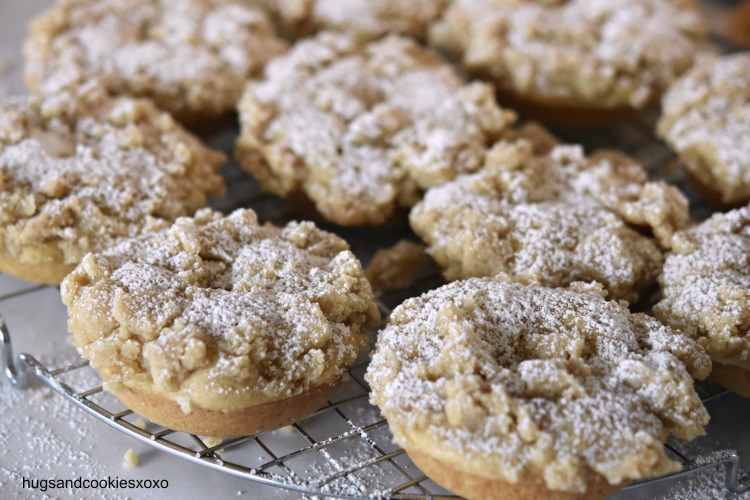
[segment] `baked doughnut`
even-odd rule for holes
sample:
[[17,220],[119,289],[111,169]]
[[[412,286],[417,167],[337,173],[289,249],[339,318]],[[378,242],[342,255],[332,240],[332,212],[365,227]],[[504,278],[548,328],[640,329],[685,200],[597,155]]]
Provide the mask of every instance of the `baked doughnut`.
[[204,208],[193,219],[181,218],[168,230],[124,242],[111,250],[90,255],[62,282],[62,298],[69,311],[69,328],[78,351],[101,373],[108,390],[133,411],[165,427],[194,434],[214,436],[247,435],[285,426],[317,410],[332,396],[345,372],[367,345],[367,330],[380,320],[373,294],[359,263],[342,239],[318,229],[311,223],[290,223],[284,229],[259,225],[254,211],[241,209],[226,217]]
[[501,102],[525,115],[559,126],[588,126],[620,120],[656,101],[667,86],[691,65],[697,47],[703,41],[706,31],[696,1],[690,0],[455,0],[431,30],[430,43],[455,56],[469,72],[494,82],[498,88]]
[[273,18],[280,32],[289,38],[295,39],[313,34],[321,30],[345,31],[362,40],[372,40],[387,34],[396,34],[409,35],[419,39],[425,39],[428,25],[437,20],[448,4],[450,0],[322,0],[249,0],[251,4],[266,10]]
[[74,88],[87,79],[98,79],[110,92],[151,98],[159,107],[170,112],[180,121],[194,128],[210,130],[211,125],[234,111],[247,79],[259,75],[268,60],[286,49],[285,43],[276,37],[272,24],[264,13],[235,0],[61,0],[31,23],[24,50],[27,63],[25,75],[28,86],[36,92],[49,93],[65,88]]
[[412,229],[428,244],[428,252],[442,269],[447,280],[489,276],[502,273],[537,281],[547,286],[562,287],[576,281],[596,281],[604,285],[611,298],[635,301],[640,293],[656,281],[663,261],[662,247],[667,249],[673,232],[690,224],[687,201],[677,189],[662,183],[648,182],[644,169],[632,160],[614,151],[600,151],[586,158],[580,146],[552,145],[549,141],[520,139],[514,142],[499,142],[487,153],[483,169],[427,191],[423,200],[413,208],[410,217]]
[[514,119],[514,115],[497,107],[491,87],[481,83],[467,84],[452,67],[435,53],[420,47],[413,41],[393,36],[376,42],[360,43],[349,35],[324,32],[314,38],[298,42],[287,54],[275,59],[268,65],[265,78],[249,84],[240,104],[241,132],[236,148],[237,159],[261,184],[265,190],[286,197],[304,196],[310,199],[319,213],[329,221],[346,226],[383,224],[401,207],[410,207],[420,199],[423,190],[480,167],[487,147],[494,142]]
[[723,209],[741,206],[750,202],[750,51],[722,57],[708,56],[701,57],[693,68],[674,84],[665,95],[662,104],[663,111],[656,131],[680,157],[699,192],[712,204]]
[[111,99],[94,85],[86,84],[75,93],[65,92],[49,96],[13,100],[0,104],[0,271],[23,279],[55,285],[79,263],[87,252],[103,250],[126,238],[163,229],[178,217],[192,214],[206,205],[208,196],[223,193],[224,185],[217,171],[226,159],[223,154],[209,149],[148,101],[123,97]]
[[732,391],[750,398],[750,206],[724,214],[717,214],[697,227],[678,233],[673,237],[672,252],[668,257],[659,280],[662,289],[662,299],[653,309],[655,316],[663,322],[697,340],[706,350],[714,361],[713,378]]
[[692,377],[704,378],[711,369],[710,359],[696,342],[643,314],[630,314],[624,305],[603,299],[600,288],[579,283],[568,291],[503,280],[473,279],[453,283],[409,300],[394,310],[388,326],[381,332],[366,377],[372,389],[371,400],[382,409],[396,441],[425,473],[438,483],[461,496],[478,499],[575,498],[603,498],[631,481],[679,470],[679,465],[667,458],[662,446],[670,433],[686,440],[702,434],[709,417],[693,387]]

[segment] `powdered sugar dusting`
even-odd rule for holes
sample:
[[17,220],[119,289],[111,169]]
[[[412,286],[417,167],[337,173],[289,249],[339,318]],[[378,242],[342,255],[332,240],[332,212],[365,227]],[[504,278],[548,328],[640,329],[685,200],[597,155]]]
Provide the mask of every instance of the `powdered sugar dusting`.
[[543,480],[552,490],[585,491],[587,483],[597,476],[604,476],[611,484],[661,474],[678,468],[665,457],[662,444],[669,433],[688,438],[701,434],[709,417],[693,388],[691,375],[704,378],[711,369],[710,361],[698,344],[644,315],[631,315],[624,306],[604,300],[597,289],[576,285],[576,290],[551,289],[505,281],[472,279],[451,284],[408,301],[394,311],[390,323],[382,332],[366,377],[372,388],[372,401],[383,409],[399,445],[426,452],[463,470],[477,470],[513,483],[525,480]]
[[420,190],[446,181],[461,173],[476,170],[481,164],[486,150],[513,119],[513,114],[498,109],[490,86],[481,83],[466,84],[450,66],[435,54],[404,38],[390,37],[376,43],[362,44],[349,36],[325,33],[314,38],[300,42],[286,55],[269,64],[265,79],[250,84],[240,105],[243,130],[238,142],[238,159],[268,190],[286,196],[302,190],[315,203],[318,210],[330,220],[347,225],[384,222],[398,206],[411,206],[419,199]]
[[[493,275],[502,272],[538,281],[549,286],[565,286],[575,281],[597,281],[603,284],[612,298],[634,300],[639,292],[656,280],[662,264],[662,255],[658,242],[668,246],[672,233],[688,224],[687,202],[675,188],[659,183],[648,183],[643,169],[632,160],[612,152],[599,152],[587,158],[579,146],[556,146],[547,154],[537,154],[529,141],[522,140],[512,143],[499,143],[488,153],[482,170],[428,190],[423,201],[412,210],[410,220],[412,227],[428,244],[428,250],[450,279]],[[656,237],[656,241],[638,232],[637,227],[649,228]]]
[[459,56],[465,66],[471,70],[491,77],[501,88],[535,100],[566,100],[597,108],[628,107],[642,108],[661,93],[672,81],[690,66],[694,54],[706,31],[695,1],[689,0],[559,0],[550,1],[458,0],[452,3],[439,23],[433,27],[430,38],[432,43]]
[[674,238],[673,253],[668,257],[659,280],[662,287],[662,299],[654,308],[654,314],[664,322],[696,338],[707,350],[714,360],[750,370],[750,276],[750,206],[724,214],[717,214],[696,228],[679,233]]
[[663,114],[658,126],[658,132],[679,155],[693,175],[702,183],[719,193],[723,203],[730,205],[744,204],[750,199],[750,54],[741,53],[722,57],[705,56],[682,78],[670,88],[663,101]]
[[177,217],[190,214],[206,205],[208,196],[223,192],[223,182],[216,172],[225,159],[224,155],[210,150],[148,102],[124,98],[110,99],[94,85],[85,85],[74,93],[62,93],[42,98],[26,98],[9,101],[0,107],[0,225],[5,253],[28,262],[51,262],[78,263],[86,252],[107,248],[124,238],[163,228]]
[[27,79],[35,89],[49,93],[76,86],[89,79],[98,79],[112,91],[150,97],[161,107],[181,118],[190,113],[215,116],[232,110],[240,96],[245,80],[260,73],[267,60],[285,50],[285,44],[275,37],[273,28],[265,14],[232,0],[117,0],[105,2],[86,1],[60,2],[31,23],[31,33],[24,48],[27,61]]
[[364,277],[361,267],[343,240],[319,230],[310,223],[290,223],[285,229],[259,225],[253,211],[243,209],[225,218],[206,209],[192,219],[181,219],[168,231],[129,241],[97,256],[90,253],[62,285],[63,302],[70,308],[69,328],[81,353],[100,371],[109,384],[121,384],[135,389],[146,388],[178,402],[187,413],[193,403],[203,408],[220,409],[240,408],[295,395],[310,388],[337,381],[366,345],[366,330],[380,318],[370,286]]

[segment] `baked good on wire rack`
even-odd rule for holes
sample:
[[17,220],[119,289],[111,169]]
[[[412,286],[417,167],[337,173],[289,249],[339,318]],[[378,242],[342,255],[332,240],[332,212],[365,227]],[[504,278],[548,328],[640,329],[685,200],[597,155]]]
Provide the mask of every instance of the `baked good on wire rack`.
[[742,206],[750,201],[750,51],[720,57],[709,55],[700,58],[694,67],[674,84],[665,95],[662,104],[662,114],[656,131],[678,155],[686,167],[688,175],[700,193],[713,205],[722,209]]
[[454,55],[468,71],[495,83],[503,103],[525,115],[559,126],[587,126],[619,120],[656,102],[668,85],[691,65],[696,51],[705,38],[706,30],[696,0],[455,0],[431,30],[430,43]]
[[27,64],[25,74],[27,83],[32,90],[42,93],[54,92],[64,88],[74,88],[89,79],[98,79],[110,92],[151,98],[160,108],[171,112],[181,123],[209,133],[226,116],[234,112],[246,80],[261,73],[266,62],[286,49],[286,44],[275,36],[274,28],[265,13],[247,6],[238,0],[64,0],[56,3],[31,23],[24,49]]
[[659,280],[662,291],[661,301],[654,306],[654,315],[665,323],[684,332],[702,345],[714,360],[712,378],[734,392],[750,397],[750,206],[723,214],[717,214],[697,227],[678,233],[673,237],[672,252],[668,257]]
[[410,207],[420,199],[423,190],[479,168],[483,162],[487,147],[495,142],[515,118],[513,114],[496,106],[491,86],[481,83],[466,83],[453,68],[437,54],[421,47],[409,39],[391,36],[376,42],[362,43],[348,35],[324,32],[311,39],[300,41],[286,54],[275,59],[267,66],[265,78],[250,82],[239,106],[242,130],[236,146],[236,156],[241,165],[259,181],[265,190],[288,198],[303,197],[312,201],[316,209],[326,220],[348,226],[384,224],[400,209]]
[[423,200],[413,208],[410,217],[411,227],[428,244],[428,252],[442,269],[447,280],[491,276],[502,273],[537,281],[547,286],[562,287],[576,281],[596,281],[604,285],[611,298],[632,301],[657,280],[663,260],[663,249],[668,248],[672,234],[690,223],[687,201],[677,188],[661,183],[649,182],[643,168],[632,159],[612,151],[599,151],[587,157],[580,146],[556,145],[534,133],[513,142],[499,142],[488,152],[483,169],[428,190]]
[[77,265],[87,252],[104,250],[125,239],[168,227],[177,217],[190,215],[206,205],[209,196],[223,194],[224,184],[217,172],[226,159],[222,153],[211,150],[150,102],[125,97],[109,98],[96,85],[86,84],[74,92],[64,92],[44,97],[23,98],[0,103],[0,271],[27,280],[56,285]]
[[250,4],[260,7],[268,12],[273,18],[282,34],[289,38],[298,38],[311,35],[320,30],[344,31],[362,40],[376,39],[387,34],[409,35],[419,39],[425,38],[429,25],[437,19],[451,0],[262,0],[248,0]]
[[319,230],[310,222],[292,223],[283,228],[259,224],[253,210],[239,210],[226,217],[206,209],[191,218],[181,218],[168,230],[128,241],[108,251],[88,255],[61,286],[62,297],[69,310],[69,328],[78,351],[101,373],[108,390],[133,411],[165,427],[189,433],[213,436],[247,435],[283,427],[317,410],[333,395],[350,365],[368,345],[368,330],[380,320],[373,293],[359,263],[342,239]]
[[389,324],[380,334],[366,377],[372,389],[371,400],[382,409],[397,443],[403,447],[418,467],[437,483],[469,499],[590,499],[608,496],[630,482],[679,470],[680,466],[666,456],[663,445],[670,433],[686,440],[702,434],[709,417],[693,387],[693,377],[704,378],[711,369],[711,361],[697,342],[643,314],[630,314],[623,305],[600,297],[601,288],[578,283],[569,291],[506,281],[475,278],[450,284],[407,301],[393,311]]

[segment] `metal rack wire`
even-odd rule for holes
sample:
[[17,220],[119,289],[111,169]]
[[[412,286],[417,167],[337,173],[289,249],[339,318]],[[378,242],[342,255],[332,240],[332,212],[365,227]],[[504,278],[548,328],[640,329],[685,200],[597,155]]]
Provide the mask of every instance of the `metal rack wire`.
[[[387,423],[368,400],[369,389],[363,378],[368,358],[363,356],[349,371],[350,379],[325,407],[287,428],[259,435],[235,438],[216,444],[209,439],[151,425],[143,429],[137,421],[137,415],[125,408],[98,383],[81,387],[71,381],[82,379],[72,375],[87,370],[98,377],[85,361],[52,369],[28,354],[14,356],[9,330],[0,316],[1,353],[6,380],[19,389],[25,389],[34,377],[82,410],[135,439],[193,463],[254,481],[304,493],[341,498],[455,498],[424,475],[392,441]],[[693,216],[700,221],[711,213],[687,182],[672,152],[652,137],[657,113],[652,110],[623,125],[589,134],[556,131],[565,141],[582,143],[589,149],[615,147],[634,157],[644,165],[652,178],[665,180],[679,186],[693,202]],[[225,212],[241,206],[255,209],[262,219],[281,224],[294,216],[280,200],[265,194],[235,165],[229,164],[223,172],[229,187],[228,197],[214,202],[214,207]],[[750,491],[750,477],[741,475],[739,454],[732,450],[719,450],[695,456],[680,452],[677,446],[665,445],[667,453],[684,466],[682,472],[628,486],[625,490],[632,490],[657,482],[682,477],[716,467],[726,467],[725,483],[728,492]],[[366,262],[374,250],[411,235],[407,227],[396,227],[383,231],[334,228],[351,243],[353,251]],[[439,286],[443,281],[432,268],[414,288],[384,295],[381,299],[381,311],[386,317],[391,309],[407,298]],[[704,402],[723,396],[727,392],[713,383],[697,383],[696,388]],[[215,138],[212,145],[230,151],[236,132],[230,131]],[[715,34],[713,40],[723,52],[735,48]],[[36,287],[0,298],[0,302],[10,297],[41,289]]]

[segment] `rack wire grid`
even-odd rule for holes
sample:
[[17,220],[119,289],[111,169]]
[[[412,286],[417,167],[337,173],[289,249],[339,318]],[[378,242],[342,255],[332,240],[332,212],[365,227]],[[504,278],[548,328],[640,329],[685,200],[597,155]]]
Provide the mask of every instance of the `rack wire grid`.
[[[401,448],[393,444],[387,423],[368,399],[369,389],[364,379],[368,356],[363,356],[349,371],[349,380],[325,407],[289,427],[260,435],[233,438],[217,443],[215,439],[186,434],[149,424],[144,429],[133,411],[126,408],[104,389],[95,371],[84,360],[69,366],[49,368],[28,353],[14,357],[9,330],[0,316],[1,345],[5,376],[12,385],[24,390],[33,376],[82,410],[140,441],[194,463],[253,481],[310,494],[343,498],[456,498],[420,472]],[[692,201],[693,216],[698,220],[706,218],[712,210],[701,202],[687,181],[673,153],[653,137],[657,111],[651,110],[626,123],[592,133],[574,133],[556,131],[564,140],[583,144],[589,150],[607,147],[622,150],[642,163],[652,178],[665,180],[680,187]],[[239,207],[252,207],[261,218],[276,223],[282,223],[296,216],[281,200],[261,192],[258,187],[237,165],[230,163],[222,170],[228,185],[228,196],[213,201],[213,207],[226,212]],[[679,442],[664,445],[667,453],[684,466],[682,472],[633,484],[625,489],[632,490],[657,482],[681,477],[721,466],[725,467],[725,482],[728,492],[742,492],[750,489],[750,474],[741,471],[739,454],[732,450],[718,450],[694,456],[681,452]],[[347,239],[355,252],[365,263],[376,250],[404,238],[415,238],[407,227],[390,227],[386,230],[334,228],[321,223],[324,228],[333,230]],[[439,286],[444,282],[433,265],[413,288],[381,295],[380,307],[384,317],[403,300]],[[712,382],[698,382],[695,387],[704,402],[724,396],[726,391]],[[237,130],[229,130],[212,139],[212,146],[231,152]],[[715,32],[711,39],[721,52],[728,52],[736,48]],[[70,381],[90,380],[90,385],[81,387]],[[85,378],[75,374],[82,371],[91,371]]]

